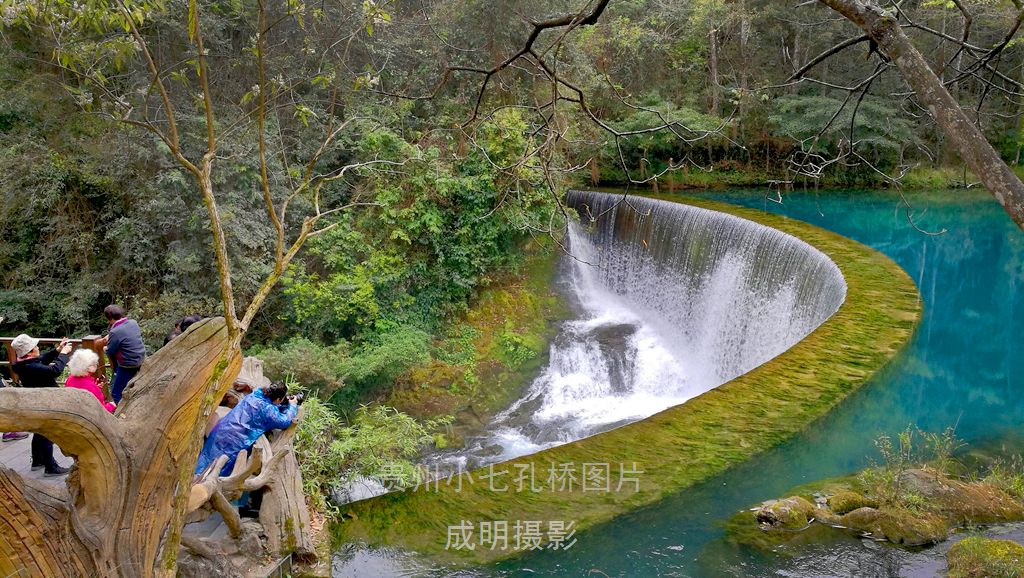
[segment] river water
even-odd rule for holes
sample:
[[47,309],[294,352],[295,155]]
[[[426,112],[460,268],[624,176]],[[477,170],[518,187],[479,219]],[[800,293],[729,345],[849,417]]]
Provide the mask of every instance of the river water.
[[[944,566],[945,545],[913,553],[840,535],[827,542],[768,555],[729,543],[722,530],[722,523],[740,509],[811,481],[853,472],[873,460],[872,439],[883,433],[893,434],[911,424],[934,432],[956,423],[958,436],[974,446],[1018,445],[1024,434],[1023,357],[1017,351],[1024,335],[1024,308],[1019,304],[1024,273],[1024,236],[984,191],[967,190],[908,195],[914,226],[902,202],[891,192],[788,193],[778,204],[761,192],[741,191],[709,194],[701,196],[784,214],[827,228],[878,249],[895,260],[916,281],[925,303],[921,324],[910,344],[882,373],[829,414],[790,441],[679,494],[577,536],[578,541],[569,551],[542,551],[491,567],[454,572],[429,566],[410,555],[377,550],[351,549],[335,553],[335,576],[624,576],[932,576]],[[987,529],[986,532],[1024,538],[1019,525]]]

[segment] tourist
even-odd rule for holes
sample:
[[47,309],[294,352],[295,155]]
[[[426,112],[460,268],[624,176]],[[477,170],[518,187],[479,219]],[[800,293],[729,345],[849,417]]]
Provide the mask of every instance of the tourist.
[[171,341],[182,333],[181,329],[180,327],[185,318],[183,318],[175,323],[174,329],[169,333],[165,336],[163,344],[165,346]]
[[203,318],[199,315],[190,315],[184,317],[175,324],[174,330],[165,337],[163,345],[166,345],[171,341],[183,333],[192,325]]
[[145,358],[146,353],[139,325],[135,320],[128,319],[124,308],[113,303],[104,309],[104,314],[110,327],[109,334],[98,342],[104,345],[106,353],[114,368],[111,392],[114,403],[119,405],[124,390],[130,381],[138,372]]
[[[234,466],[238,453],[253,446],[257,439],[269,430],[284,429],[290,426],[297,412],[297,398],[287,395],[287,386],[280,382],[274,382],[245,397],[223,418],[215,425],[206,439],[195,470],[196,475],[202,472],[212,465],[220,456],[225,455],[229,458],[219,474],[223,476],[229,475]],[[284,407],[280,406],[286,398],[289,402]]]
[[87,349],[77,349],[68,363],[69,376],[65,383],[66,387],[84,390],[96,397],[99,401],[109,412],[113,413],[116,407],[114,403],[106,402],[100,385],[94,374],[98,371],[99,357],[94,351]]
[[[33,338],[25,334],[20,334],[10,343],[17,357],[12,369],[18,376],[23,387],[32,388],[57,387],[57,378],[62,374],[73,346],[65,339],[61,341],[57,348],[41,355],[38,346],[39,339]],[[42,435],[34,432],[31,444],[31,469],[35,470],[45,468],[44,475],[48,477],[64,475],[69,471],[57,463],[53,455],[53,443]]]
[[180,323],[180,332],[185,333],[189,327],[203,319],[201,315],[190,315],[183,318]]

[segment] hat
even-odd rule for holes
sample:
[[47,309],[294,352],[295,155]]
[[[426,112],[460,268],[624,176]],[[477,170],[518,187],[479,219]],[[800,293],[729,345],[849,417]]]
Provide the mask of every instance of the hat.
[[39,342],[39,339],[33,338],[26,334],[20,334],[12,341],[11,345],[14,350],[16,355],[20,358],[25,356],[31,352],[36,347]]

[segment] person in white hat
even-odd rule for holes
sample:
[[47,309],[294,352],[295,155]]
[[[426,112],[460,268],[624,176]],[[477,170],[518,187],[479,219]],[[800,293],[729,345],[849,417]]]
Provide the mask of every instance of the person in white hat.
[[[20,334],[12,341],[11,345],[15,352],[17,359],[12,368],[19,378],[23,387],[31,388],[48,387],[57,387],[57,379],[62,373],[73,348],[67,339],[62,340],[57,348],[41,355],[38,347],[39,339],[33,338],[25,334]],[[60,466],[55,460],[53,454],[53,443],[42,435],[34,432],[31,444],[32,469],[45,468],[44,476],[59,476],[67,473],[68,469]]]

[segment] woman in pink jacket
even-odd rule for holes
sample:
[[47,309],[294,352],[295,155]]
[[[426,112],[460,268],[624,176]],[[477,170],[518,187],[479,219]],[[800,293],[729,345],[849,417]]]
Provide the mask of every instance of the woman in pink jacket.
[[88,349],[77,349],[72,356],[68,364],[70,375],[65,383],[66,387],[85,390],[95,396],[108,411],[113,413],[116,407],[114,403],[105,402],[102,390],[94,374],[98,368],[99,359],[96,353]]

